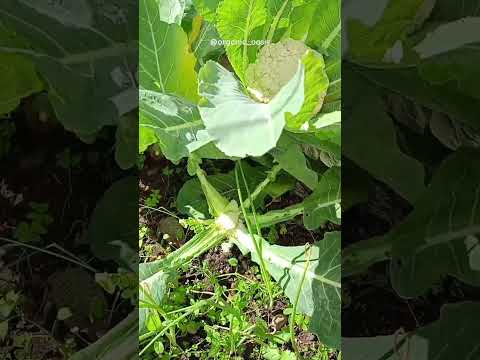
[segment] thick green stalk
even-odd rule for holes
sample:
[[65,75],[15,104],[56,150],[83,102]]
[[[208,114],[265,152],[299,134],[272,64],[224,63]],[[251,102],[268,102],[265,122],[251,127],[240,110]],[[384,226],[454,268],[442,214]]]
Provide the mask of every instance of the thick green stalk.
[[257,187],[245,201],[244,205],[246,209],[250,208],[253,202],[265,189],[269,184],[275,181],[278,174],[282,169],[283,168],[279,165],[275,165],[264,180]]
[[136,308],[128,317],[123,320],[93,344],[73,355],[69,360],[89,360],[93,359],[104,360],[114,359],[121,360],[129,360],[138,359],[138,311]]
[[140,271],[139,280],[142,281],[163,269],[173,269],[178,268],[207,251],[221,244],[227,238],[227,232],[223,230],[216,224],[197,234],[189,241],[163,259],[148,263],[141,264]]
[[279,210],[274,210],[262,215],[257,215],[257,221],[260,228],[266,228],[276,224],[291,220],[300,215],[304,213],[304,207],[302,203]]
[[293,348],[298,360],[302,360],[302,357],[300,353],[296,342],[294,329],[295,323],[295,319],[298,305],[300,297],[303,292],[303,288],[305,281],[307,271],[310,265],[311,249],[309,246],[306,250],[306,262],[303,274],[302,275],[301,281],[298,287],[294,303],[289,325],[291,337],[292,348]]
[[218,192],[215,187],[210,184],[204,171],[198,166],[196,174],[200,182],[211,212],[214,217],[218,217],[220,215],[224,213],[227,208],[229,203],[227,199]]
[[[262,253],[263,253],[263,248],[262,243],[258,241],[250,225],[250,220],[247,214],[246,209],[244,205],[243,198],[238,177],[238,170],[236,169],[235,173],[239,198],[242,211],[250,236],[252,237],[255,248],[255,250],[258,255],[261,274],[269,296],[270,302],[270,307],[274,306],[273,305],[273,290],[271,282],[270,276],[267,270]],[[240,160],[237,165],[241,172],[242,178],[248,194],[248,198],[252,201],[252,199],[241,164]],[[261,229],[257,220],[256,215],[255,209],[256,208],[252,207],[253,214],[252,215],[256,228],[256,235],[261,236]]]

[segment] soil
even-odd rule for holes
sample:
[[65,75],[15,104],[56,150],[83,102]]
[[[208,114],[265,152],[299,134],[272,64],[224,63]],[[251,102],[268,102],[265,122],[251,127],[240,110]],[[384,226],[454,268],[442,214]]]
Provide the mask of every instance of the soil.
[[[342,336],[349,337],[356,337],[390,335],[401,329],[408,332],[431,323],[439,318],[440,310],[444,304],[470,300],[480,300],[480,290],[466,285],[455,279],[448,277],[433,290],[424,296],[413,299],[405,299],[398,296],[393,289],[390,282],[388,264],[384,262],[372,266],[366,274],[342,279]],[[406,201],[389,189],[386,185],[376,182],[373,191],[368,202],[359,204],[346,211],[342,217],[342,246],[345,247],[356,242],[375,236],[384,234],[403,220],[410,212],[412,208]]]
[[[73,134],[66,131],[51,119],[44,122],[38,120],[38,114],[31,114],[28,98],[10,118],[1,121],[13,121],[17,129],[11,141],[11,150],[0,162],[0,183],[19,199],[17,203],[0,195],[0,237],[12,239],[17,225],[24,220],[28,222],[27,215],[30,211],[29,202],[48,204],[48,213],[53,220],[40,242],[30,244],[41,248],[50,245],[49,251],[74,253],[92,266],[103,271],[116,272],[116,265],[95,260],[85,239],[86,232],[90,215],[100,197],[113,181],[120,177],[123,172],[116,166],[112,150],[113,143],[107,139],[115,139],[112,129],[107,129],[94,144],[89,145],[82,142]],[[39,344],[45,343],[44,339],[49,339],[48,346],[53,342],[57,350],[52,350],[37,359],[54,359],[61,356],[58,348],[60,343],[64,347],[66,338],[72,336],[70,329],[76,326],[83,330],[86,324],[70,322],[69,326],[55,320],[59,307],[52,295],[57,291],[55,282],[47,282],[53,275],[68,269],[79,269],[75,265],[53,256],[24,248],[8,245],[6,254],[2,259],[2,271],[11,270],[16,274],[13,287],[22,294],[19,309],[26,326],[19,322],[11,321],[10,328],[17,328],[11,336],[16,337],[26,333]],[[58,155],[66,151],[81,157],[78,166],[67,170],[58,165]],[[82,348],[89,342],[94,341],[105,331],[89,331],[88,326],[83,334],[75,337],[76,348]],[[123,318],[129,309],[122,305],[113,313],[108,325],[110,327]],[[107,310],[115,299],[107,295]],[[42,345],[35,345],[37,355],[43,353],[36,348]],[[73,291],[81,291],[81,286],[77,286]],[[88,274],[92,280],[94,274]]]

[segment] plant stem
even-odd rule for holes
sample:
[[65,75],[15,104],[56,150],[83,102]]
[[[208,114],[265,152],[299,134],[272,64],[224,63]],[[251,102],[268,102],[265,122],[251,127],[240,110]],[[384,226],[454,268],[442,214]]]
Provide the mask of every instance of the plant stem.
[[283,222],[288,221],[304,213],[304,207],[302,203],[279,210],[274,210],[266,213],[257,217],[257,221],[260,227],[261,228],[265,228]]
[[[238,169],[239,167],[241,173],[244,184],[246,188],[249,199],[251,199],[251,196],[241,164],[241,159],[238,163],[238,166],[235,172],[238,193],[240,204],[245,222],[247,226],[248,231],[253,241],[255,250],[258,255],[261,275],[268,292],[270,309],[273,305],[273,292],[269,274],[268,274],[262,253],[263,251],[263,247],[261,242],[259,242],[251,228],[250,221],[245,208],[239,180],[238,175]],[[261,233],[259,224],[257,220],[256,215],[255,209],[256,208],[252,207],[252,214],[254,223],[255,223],[257,232],[256,235],[261,237]]]
[[289,0],[285,0],[282,6],[276,15],[269,30],[269,32],[267,36],[267,41],[270,42],[273,40],[273,37],[277,28],[281,18],[285,10],[287,5],[289,2]]
[[291,343],[298,360],[302,360],[302,357],[300,353],[296,343],[294,327],[295,325],[295,319],[297,311],[298,304],[302,291],[308,269],[310,264],[311,249],[308,245],[305,252],[306,258],[306,262],[304,270],[301,281],[297,290],[295,301],[293,304],[293,308],[292,313],[290,320]]
[[212,300],[213,296],[212,298],[204,300],[201,300],[196,303],[192,306],[190,307],[189,311],[187,311],[183,314],[174,320],[170,322],[169,322],[168,326],[163,329],[154,336],[152,340],[150,340],[148,344],[141,350],[139,354],[140,356],[145,353],[146,350],[151,346],[171,328],[171,327],[176,325],[189,315],[205,305],[209,304]]
[[279,165],[275,165],[268,174],[267,176],[257,187],[251,194],[247,200],[246,198],[244,205],[246,209],[250,208],[252,205],[254,201],[265,189],[270,183],[274,182],[278,174],[282,169],[283,168]]
[[142,281],[158,272],[162,269],[169,268],[177,268],[187,263],[192,259],[217,246],[223,242],[227,238],[227,233],[214,224],[203,231],[197,234],[180,248],[168,255],[166,258],[152,262],[142,264],[143,270],[140,275],[140,281]]
[[84,360],[97,359],[101,360],[112,359],[135,359],[138,353],[138,310],[134,310],[123,320],[113,328],[109,330],[106,334],[94,343],[73,355],[69,360]]
[[390,259],[390,253],[392,245],[391,241],[387,241],[383,236],[378,236],[351,245],[342,251],[342,277],[348,277],[365,271],[372,265],[379,262],[385,261]]

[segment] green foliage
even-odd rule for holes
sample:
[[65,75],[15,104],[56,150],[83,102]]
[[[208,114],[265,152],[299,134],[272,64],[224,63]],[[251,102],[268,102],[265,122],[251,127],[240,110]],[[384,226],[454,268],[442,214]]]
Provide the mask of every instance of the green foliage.
[[[0,25],[0,55],[5,83],[0,92],[0,114],[9,113],[20,104],[20,100],[43,90],[48,94],[48,100],[52,106],[54,117],[69,131],[73,132],[85,142],[93,142],[100,131],[107,126],[116,126],[120,121],[120,117],[137,108],[137,89],[135,77],[132,69],[137,61],[137,44],[131,40],[137,38],[138,32],[137,22],[138,5],[128,1],[124,1],[111,7],[106,6],[102,3],[92,3],[87,1],[71,2],[18,2],[14,0],[7,0],[2,3],[2,21]],[[125,168],[133,166],[132,159],[125,159],[125,129],[122,125],[119,131],[117,159],[121,167]],[[71,41],[74,37],[79,41]]]
[[160,193],[160,191],[155,189],[150,194],[145,200],[144,204],[149,207],[152,208],[156,208],[159,204],[162,197]]
[[[294,75],[271,100],[268,104],[262,104],[250,99],[241,83],[229,72],[219,64],[209,61],[201,70],[199,75],[200,81],[199,91],[203,99],[199,106],[200,114],[206,126],[206,132],[201,132],[204,138],[198,142],[202,145],[211,141],[225,154],[232,157],[261,156],[273,148],[278,140],[285,125],[285,113],[296,114],[300,111],[304,98],[304,65],[298,67]],[[225,114],[229,114],[229,127],[225,125]],[[236,109],[242,109],[241,113],[235,114]],[[199,145],[194,145],[195,149]]]
[[[364,1],[364,13],[355,17],[353,1],[346,8],[348,42],[344,46],[346,61],[344,66],[351,82],[344,113],[346,132],[344,155],[361,178],[350,190],[352,195],[371,201],[370,190],[378,184],[402,198],[406,214],[391,224],[387,233],[367,238],[348,247],[343,254],[343,277],[363,276],[373,264],[385,262],[388,276],[395,292],[402,298],[419,298],[435,292],[448,276],[473,289],[479,287],[479,238],[480,221],[478,217],[479,179],[478,166],[474,165],[479,156],[478,147],[478,69],[475,65],[478,59],[478,24],[478,0],[466,1],[461,6],[445,0],[385,1],[380,2]],[[478,303],[465,302],[454,304],[445,303],[438,320],[404,335],[399,334],[361,339],[344,339],[346,357],[362,357],[372,359],[390,359],[405,357],[418,359],[478,356],[478,350],[472,339],[473,325],[466,311],[477,311]],[[453,323],[467,332],[460,334],[451,333]],[[459,349],[470,355],[449,353]]]
[[107,293],[112,294],[117,290],[121,293],[121,298],[130,301],[132,305],[137,305],[138,301],[138,277],[136,273],[128,272],[120,269],[117,273],[107,274],[109,273],[100,273],[95,275],[95,280]]
[[[0,90],[0,114],[7,114],[16,109],[19,104],[21,99],[35,93],[40,92],[43,88],[43,84],[38,75],[32,62],[20,55],[14,53],[0,51],[0,62],[2,65],[2,77],[4,80],[4,84]],[[0,21],[0,46],[7,48],[13,48],[17,47],[21,49],[28,47],[28,43],[20,36],[6,27],[4,23]]]
[[96,206],[91,217],[87,234],[92,252],[97,257],[104,260],[113,260],[125,268],[135,272],[137,271],[137,253],[133,250],[138,248],[137,238],[131,232],[132,228],[136,228],[138,212],[138,178],[131,176],[117,181],[106,191]]
[[[303,215],[306,228],[315,230],[329,223],[340,224],[340,100],[340,32],[339,1],[329,1],[325,8],[315,1],[269,0],[195,0],[191,9],[181,1],[169,1],[171,12],[153,0],[142,0],[140,30],[140,153],[152,145],[158,147],[166,158],[175,164],[187,158],[187,173],[194,178],[184,183],[176,198],[176,208],[185,218],[179,222],[196,234],[178,249],[161,259],[140,265],[140,325],[141,359],[187,356],[224,359],[241,358],[245,341],[256,341],[259,358],[274,358],[288,341],[294,343],[288,328],[279,334],[283,342],[277,343],[268,335],[268,326],[260,321],[254,326],[244,313],[253,300],[259,301],[254,292],[249,293],[241,281],[236,282],[233,294],[226,299],[217,275],[207,277],[214,288],[210,298],[197,299],[189,286],[177,284],[178,277],[202,254],[225,241],[222,250],[227,251],[233,242],[259,266],[254,284],[262,289],[262,303],[269,307],[281,291],[291,303],[297,303],[298,314],[292,314],[295,325],[315,332],[321,341],[331,347],[340,347],[340,277],[339,266],[340,236],[334,232],[321,233],[314,245],[289,247],[269,244],[264,238],[275,239],[278,235],[273,227]],[[209,350],[200,355],[197,346],[182,351],[177,339],[204,331]],[[294,192],[302,193],[298,202],[273,211],[266,211],[265,207]],[[241,268],[240,260],[230,256],[226,261],[230,267]],[[307,247],[310,265],[305,265]],[[181,22],[177,16],[186,8]],[[270,276],[280,284],[270,284]]]
[[27,220],[19,223],[14,232],[14,237],[20,241],[26,243],[38,243],[42,241],[42,236],[48,234],[48,226],[53,222],[53,218],[49,213],[49,208],[48,204],[31,202],[29,203],[30,209],[26,216]]
[[265,6],[266,0],[248,0],[244,1],[236,0],[223,0],[217,11],[217,28],[220,35],[223,39],[233,41],[243,42],[244,43],[226,46],[226,49],[229,60],[237,75],[242,81],[245,80],[245,73],[249,64],[255,60],[259,46],[251,46],[245,42],[251,42],[257,40],[263,40],[262,26],[265,25],[267,18],[267,11]]
[[474,302],[461,302],[461,303],[445,305],[442,309],[440,319],[411,333],[403,335],[390,335],[377,337],[351,338],[344,339],[345,350],[343,356],[348,359],[352,356],[378,360],[392,360],[406,354],[417,360],[426,360],[435,357],[440,360],[446,360],[456,355],[463,357],[478,353],[475,336],[451,336],[451,329],[461,323],[467,334],[472,334],[478,329],[478,325],[471,315],[480,310],[479,304]]
[[188,50],[187,36],[179,24],[162,22],[164,14],[162,10],[169,12],[168,8],[159,7],[156,0],[140,0],[140,38],[141,48],[145,50],[140,52],[140,85],[142,89],[170,94],[176,94],[192,101],[197,100],[198,96],[196,90],[197,75],[194,70],[196,62],[195,57]]

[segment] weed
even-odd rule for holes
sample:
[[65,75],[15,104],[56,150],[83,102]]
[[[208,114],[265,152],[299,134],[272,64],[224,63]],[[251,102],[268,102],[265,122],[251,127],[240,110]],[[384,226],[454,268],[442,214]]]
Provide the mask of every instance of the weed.
[[53,217],[49,213],[49,208],[48,204],[42,203],[30,202],[30,210],[25,217],[29,220],[20,222],[14,232],[14,237],[21,242],[28,243],[40,243],[43,235],[47,234],[49,225],[53,222]]

